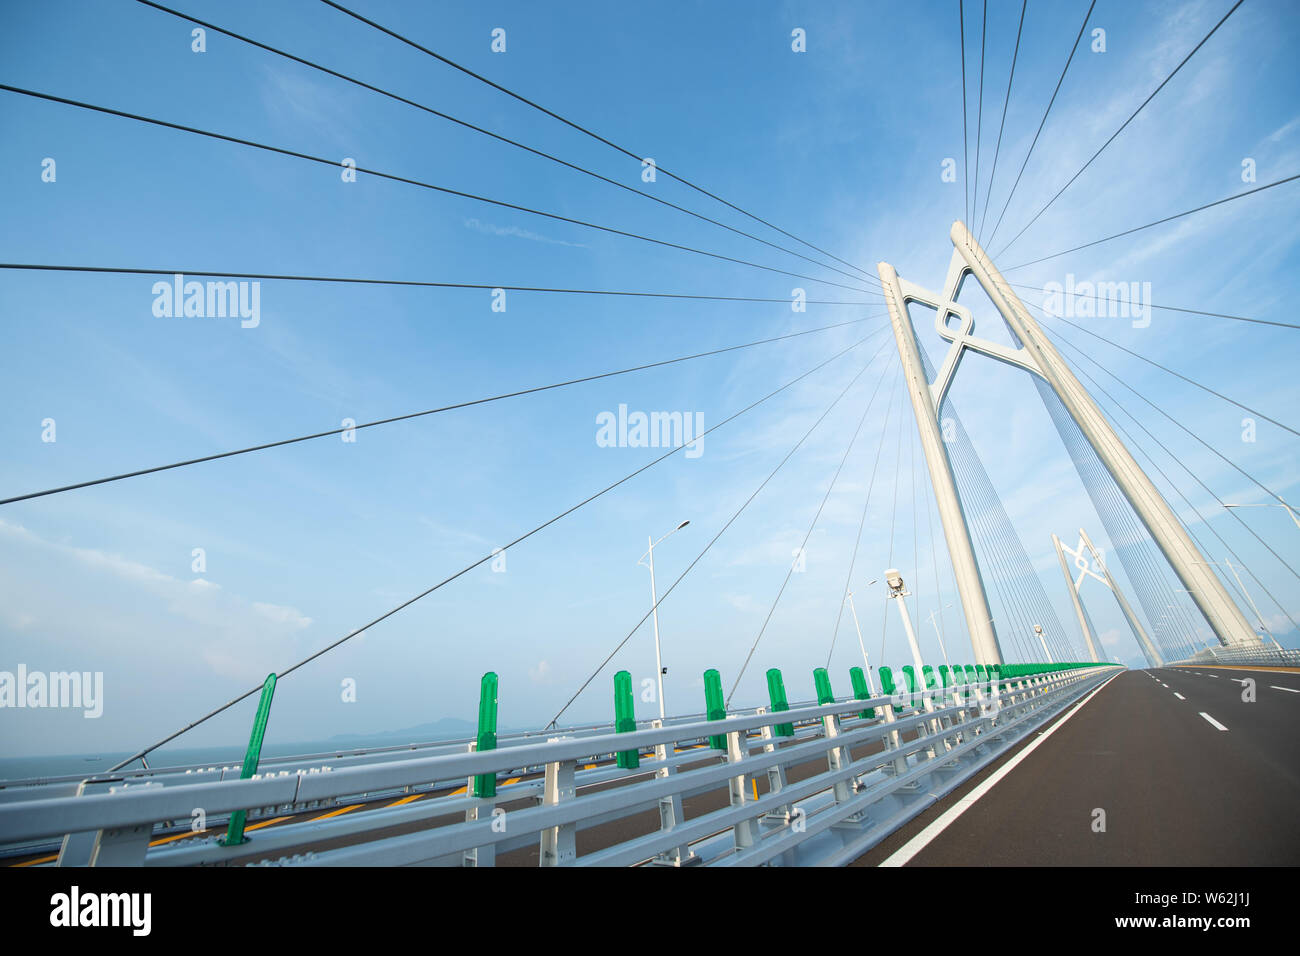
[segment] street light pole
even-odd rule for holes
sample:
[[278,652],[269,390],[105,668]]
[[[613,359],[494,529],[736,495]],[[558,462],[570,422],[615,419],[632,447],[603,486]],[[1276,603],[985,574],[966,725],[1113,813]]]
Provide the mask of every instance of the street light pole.
[[[869,692],[873,698],[876,694],[874,683],[871,674],[871,669],[854,603],[852,591],[848,591],[847,595],[864,663],[865,671]],[[868,586],[877,583],[877,579],[874,579],[863,586]]]
[[663,680],[664,669],[662,665],[660,638],[657,611],[658,604],[654,570],[653,547],[689,524],[689,520],[685,520],[655,543],[648,535],[648,552],[638,561],[638,565],[648,557],[648,563],[652,592],[652,612],[656,662],[659,714],[661,721],[665,719],[666,714],[664,697]]
[[904,598],[911,594],[905,590],[905,584],[899,572],[895,569],[890,569],[885,572],[890,597],[897,600],[905,631],[909,644],[915,668],[915,677],[918,682],[922,680],[923,664],[917,641]]
[[[936,609],[929,615],[929,619],[936,632],[936,636],[938,640],[946,667],[952,668],[946,654],[946,650],[938,624],[935,619],[941,610]],[[951,608],[951,604],[944,605],[944,609]]]
[[[1267,633],[1277,647],[1277,643],[1271,632],[1264,623],[1262,616],[1252,597],[1231,562],[1226,559],[1223,564],[1231,571],[1239,586],[1241,592],[1246,598],[1255,613],[1260,629]],[[1195,562],[1212,566],[1220,566],[1215,562]],[[1261,637],[1259,642],[1264,643]]]
[[1294,508],[1279,498],[1279,503],[1266,502],[1262,503],[1226,503],[1222,506],[1229,509],[1233,508],[1252,507],[1280,507],[1285,509],[1298,528],[1300,528],[1300,518]]

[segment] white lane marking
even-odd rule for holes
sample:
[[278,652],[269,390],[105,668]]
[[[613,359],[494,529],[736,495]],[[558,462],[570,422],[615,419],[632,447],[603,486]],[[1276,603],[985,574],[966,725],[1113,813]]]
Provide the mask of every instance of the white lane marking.
[[1214,679],[1218,679],[1220,675],[1208,674],[1210,675],[1203,675]]
[[1300,693],[1300,689],[1279,686],[1277,685],[1270,685],[1270,689],[1275,689],[1292,693]]
[[1214,727],[1221,731],[1226,731],[1229,729],[1224,726],[1205,712],[1200,712],[1200,716],[1201,716]]
[[902,867],[954,822],[968,809],[1076,713],[1115,677],[1111,677],[1084,698],[1046,731],[1041,733],[1025,748],[993,774],[878,866],[884,867]]
[[1179,693],[1175,692],[1174,694],[1178,699],[1183,700],[1187,700],[1184,696]]

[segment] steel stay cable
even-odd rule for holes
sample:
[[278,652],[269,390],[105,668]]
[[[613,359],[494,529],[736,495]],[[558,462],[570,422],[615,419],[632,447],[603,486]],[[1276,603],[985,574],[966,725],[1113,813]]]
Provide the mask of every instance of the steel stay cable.
[[[841,598],[826,666],[829,670],[845,602],[849,599],[849,595],[853,572],[860,547],[861,539],[882,451],[898,389],[891,389],[889,403],[887,407],[871,475],[864,502],[854,549],[846,578],[844,594]],[[898,370],[901,379],[901,361]]]
[[[1168,311],[1172,311],[1211,317],[1216,317],[1285,328],[1300,329],[1300,324],[1294,324],[1227,314],[1161,305],[1153,303],[1145,303],[1146,307]],[[1104,297],[1094,294],[1090,295],[1076,291],[1067,293],[1062,289],[1062,294],[1068,294],[1085,298],[1089,298],[1101,302],[1113,302],[1126,308],[1137,305],[1129,300],[1112,297]],[[1035,291],[1046,291],[1036,286],[1007,282],[1008,285],[1023,289]]]
[[[855,445],[880,389],[891,368],[886,364],[850,440],[803,538],[799,553],[802,554],[836,485],[845,463]],[[724,706],[729,706],[731,700],[742,679],[782,597],[794,571],[795,563],[792,562],[751,647],[724,701]],[[881,352],[888,346],[887,342],[882,345]]]
[[862,276],[842,270],[674,203],[620,182],[548,153],[374,85],[277,48],[150,0],[135,0],[140,4],[219,33],[402,103],[566,167],[696,218],[853,279],[861,280]]
[[[345,635],[277,674],[277,680],[284,677],[473,570],[490,561],[500,552],[520,543],[653,467],[684,449],[686,445],[678,445],[647,463],[516,538],[504,546],[488,554]],[[863,344],[871,336],[867,336],[841,350],[812,368],[787,382],[709,428],[696,437],[696,442],[741,416]],[[259,684],[183,728],[112,767],[110,771],[119,770],[230,707],[260,692],[262,688]]]
[[1043,262],[1163,224],[1269,189],[1300,179],[1300,174],[1295,174],[1258,187],[1228,196],[1170,216],[1139,226],[1050,255],[1046,256],[1003,269],[1003,273]]
[[1092,0],[1079,29],[1078,34],[1035,135],[1018,174],[992,232],[989,237],[988,244],[992,243],[1023,175],[1025,169],[1043,129],[1080,41],[1083,35],[1095,4],[1096,0]]
[[745,510],[837,405],[875,360],[885,345],[866,363],[784,457],[734,513],[687,567],[644,614],[627,634],[583,683],[545,727],[554,727],[564,713],[628,642],[666,599]]
[[1067,337],[1058,331],[1057,338],[1070,345],[1074,352],[1082,355],[1098,368],[1104,371],[1158,413],[1194,439],[1217,457],[1282,505],[1287,504],[1279,495],[1233,461],[1151,400],[1082,350]]
[[[1191,507],[1209,530],[1214,534],[1229,552],[1260,586],[1279,609],[1292,620],[1293,626],[1300,627],[1263,583],[1218,533],[1204,516],[1160,467],[1153,458],[1115,418],[1111,417],[1111,422],[1128,438],[1130,446],[1142,451],[1144,456]],[[1123,404],[1119,402],[1098,382],[1079,366],[1074,369],[1086,379],[1117,408],[1121,409],[1141,430],[1190,476],[1208,494],[1222,507],[1223,502],[1184,461],[1176,456],[1133,415]],[[1283,559],[1245,522],[1230,509],[1224,509],[1294,575],[1300,578],[1299,574]]]
[[[332,0],[320,0],[332,8],[389,36],[487,85],[639,162],[643,162],[645,155],[639,155],[539,104],[434,51],[399,33],[361,15]],[[869,272],[759,217],[661,166],[656,165],[657,171],[759,223],[861,273],[867,278],[871,277]]]
[[[867,318],[784,335],[758,341],[632,367],[529,388],[382,419],[199,457],[11,497],[0,499],[0,506],[31,499],[211,461],[363,429],[490,403],[683,362],[865,322],[881,316],[872,316]],[[879,334],[884,328],[870,334]]]
[[[419,287],[472,290],[497,290],[525,292],[733,302],[776,303],[790,304],[792,298],[751,297],[552,287],[525,286],[504,284],[448,282],[357,277],[327,276],[185,269],[140,268],[23,263],[0,263],[0,270],[75,272],[98,274],[150,275],[176,275],[263,280]],[[863,307],[880,303],[853,301],[805,299],[807,304]],[[868,294],[879,294],[868,289]]]
[[1004,100],[1004,105],[990,178],[986,194],[986,202],[981,213],[977,236],[982,236],[982,231],[986,223],[988,206],[996,176],[997,166],[1005,123],[1018,55],[1024,20],[1028,0],[1022,0],[1022,11],[1021,11],[1006,94]]
[[1208,393],[1269,422],[1300,438],[1300,432],[1263,413],[1241,403],[1132,350],[1062,317],[1053,315],[1036,306],[1043,315],[1057,320],[1130,355]]
[[[1130,432],[1112,417],[1112,422],[1129,441],[1132,446],[1141,452],[1147,460],[1165,480],[1189,505],[1201,520],[1205,527],[1211,531],[1229,553],[1260,587],[1275,605],[1291,622],[1296,629],[1300,631],[1300,626],[1262,581],[1237,554],[1218,533],[1199,509],[1195,507],[1181,490],[1155,461],[1151,454],[1136,441]],[[1178,458],[1146,429],[1131,413],[1087,373],[1079,367],[1078,372],[1086,378],[1119,409],[1123,410],[1130,419],[1160,446],[1171,459],[1180,465],[1196,482],[1222,506],[1222,502],[1182,460]],[[1236,519],[1262,544],[1272,552],[1271,548],[1257,536],[1241,518]],[[1208,557],[1208,552],[1202,545],[1201,549]],[[1242,594],[1248,606],[1250,601]],[[1231,510],[1225,509],[1231,514]]]
[[1038,219],[1078,178],[1093,162],[1172,79],[1240,6],[1244,0],[1238,0],[1206,35],[1109,138],[1061,188],[998,253],[999,259]]
[[987,14],[988,0],[983,0],[983,10],[981,32],[981,50],[978,95],[977,120],[977,139],[975,155],[974,186],[971,205],[971,215],[973,220],[978,204],[978,192],[982,129],[982,108],[987,27]]
[[[1224,507],[1224,511],[1230,515],[1262,545],[1295,577],[1300,581],[1300,573],[1284,559],[1265,541],[1238,515],[1231,509]],[[1176,458],[1163,442],[1142,425],[1132,413],[1125,411],[1143,431],[1172,458]],[[1099,383],[1080,368],[1076,366],[1076,371],[1088,378],[1090,382],[1114,403],[1120,405]],[[1201,479],[1189,470],[1198,483],[1208,493],[1223,507],[1223,502],[1221,498],[1207,487]],[[1099,365],[1104,370],[1113,376],[1110,372]],[[1077,348],[1071,344],[1070,348]]]
[[[871,290],[793,272],[592,222],[545,211],[420,180],[356,165],[352,169],[356,172],[437,192],[628,238],[775,273],[870,295]],[[308,161],[335,169],[339,168],[339,162],[303,152],[102,106],[0,83],[2,90],[165,128],[189,133]]]

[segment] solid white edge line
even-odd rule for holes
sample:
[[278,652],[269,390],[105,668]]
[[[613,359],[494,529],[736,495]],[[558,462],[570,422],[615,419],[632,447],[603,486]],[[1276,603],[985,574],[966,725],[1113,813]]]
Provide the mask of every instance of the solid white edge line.
[[902,867],[931,842],[1059,728],[1063,725],[1102,689],[1123,671],[1113,675],[1095,689],[1009,761],[888,858],[880,863],[879,867]]
[[1200,712],[1200,715],[1209,723],[1220,731],[1226,731],[1229,729],[1220,723],[1205,712]]

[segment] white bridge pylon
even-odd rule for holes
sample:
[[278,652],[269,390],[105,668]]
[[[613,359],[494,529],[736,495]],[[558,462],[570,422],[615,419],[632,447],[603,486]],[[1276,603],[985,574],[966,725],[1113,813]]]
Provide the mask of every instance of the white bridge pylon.
[[[1099,551],[1095,548],[1084,530],[1079,528],[1079,542],[1073,550],[1065,546],[1054,533],[1052,538],[1067,584],[1085,641],[1093,663],[1101,660],[1083,609],[1080,589],[1087,576],[1096,579],[1113,593],[1138,641],[1139,647],[1151,668],[1164,666],[1163,658],[1136,616],[1121,590],[1106,566]],[[1077,581],[1071,574],[1065,558],[1066,553],[1071,555],[1079,572]],[[1100,570],[1100,574],[1092,568],[1094,563]],[[1091,563],[1088,554],[1092,557]]]
[[[941,519],[976,660],[981,663],[1002,663],[1002,656],[948,453],[942,438],[937,413],[965,351],[969,349],[1020,368],[1040,377],[1052,388],[1146,528],[1223,645],[1255,645],[1260,640],[1158,489],[1142,470],[1090,396],[964,224],[958,220],[949,232],[954,249],[942,291],[936,293],[901,278],[888,262],[877,264]],[[1013,349],[975,336],[971,310],[957,303],[963,281],[973,274],[1021,346]],[[951,346],[932,383],[927,380],[907,302],[916,302],[935,309],[935,332]],[[959,320],[956,329],[948,326],[950,315]]]

